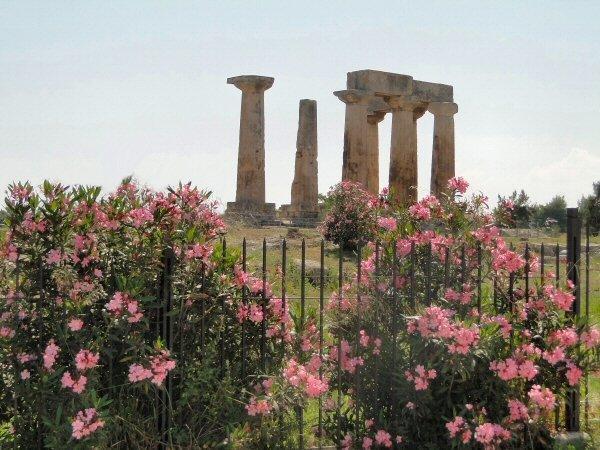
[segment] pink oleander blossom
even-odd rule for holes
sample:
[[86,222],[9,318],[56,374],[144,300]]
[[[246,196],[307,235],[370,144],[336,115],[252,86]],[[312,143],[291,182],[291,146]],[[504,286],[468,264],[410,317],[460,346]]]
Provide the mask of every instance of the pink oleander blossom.
[[448,188],[452,190],[456,191],[462,194],[466,193],[467,190],[469,186],[469,184],[464,178],[460,177],[454,177],[448,180]]
[[87,377],[81,374],[78,378],[74,378],[69,372],[65,372],[61,379],[61,383],[64,389],[65,388],[71,389],[74,393],[81,394],[85,389],[87,381]]
[[54,340],[52,338],[47,345],[44,352],[43,357],[43,362],[44,368],[48,371],[53,371],[53,367],[60,351],[60,348],[56,345]]
[[532,386],[528,393],[530,400],[542,409],[549,411],[553,409],[556,403],[555,397],[552,391],[549,389],[536,384]]
[[72,437],[78,440],[88,437],[96,431],[104,426],[105,422],[98,417],[97,411],[93,408],[88,408],[78,412],[72,422]]
[[79,331],[83,328],[84,322],[80,319],[76,318],[72,318],[68,323],[68,327],[71,331],[76,332],[74,331]]
[[75,357],[75,362],[77,369],[81,372],[97,367],[98,363],[100,357],[98,353],[94,353],[88,350],[84,349],[79,351]]

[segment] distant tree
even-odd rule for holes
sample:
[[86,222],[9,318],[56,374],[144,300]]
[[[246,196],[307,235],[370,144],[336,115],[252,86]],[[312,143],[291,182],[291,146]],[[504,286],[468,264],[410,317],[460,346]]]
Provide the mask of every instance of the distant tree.
[[566,213],[567,203],[563,195],[556,195],[547,204],[534,205],[531,207],[532,221],[535,226],[542,227],[558,227],[562,231],[566,231]]
[[509,197],[498,196],[498,205],[494,211],[495,218],[498,224],[512,228],[525,228],[529,227],[532,214],[532,207],[529,202],[529,196],[522,189],[519,193],[515,190]]
[[582,197],[578,205],[581,212],[584,224],[589,224],[591,232],[596,235],[600,233],[600,181],[593,183],[593,193],[586,197]]

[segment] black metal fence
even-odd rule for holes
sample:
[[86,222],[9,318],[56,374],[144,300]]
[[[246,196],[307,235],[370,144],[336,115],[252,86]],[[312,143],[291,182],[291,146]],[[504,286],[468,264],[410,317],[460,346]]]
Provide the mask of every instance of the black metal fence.
[[[297,305],[299,328],[303,329],[306,323],[306,302],[317,309],[319,354],[322,358],[326,325],[323,318],[327,299],[333,290],[337,290],[339,303],[343,298],[343,285],[354,276],[360,285],[362,274],[361,262],[363,249],[359,248],[350,253],[338,248],[330,248],[321,240],[317,246],[318,267],[312,264],[307,274],[307,243],[303,238],[299,249],[300,257],[296,265],[290,265],[290,245],[284,238],[279,246],[269,248],[264,238],[257,260],[249,258],[248,243],[245,238],[241,244],[241,266],[244,271],[256,269],[263,283],[262,295],[263,319],[258,346],[259,364],[253,373],[249,372],[247,361],[251,346],[257,344],[248,342],[245,322],[237,323],[227,315],[224,298],[219,299],[222,311],[220,331],[209,343],[206,338],[206,325],[202,316],[199,329],[192,332],[199,333],[201,346],[211,345],[218,346],[218,363],[221,374],[232,369],[231,360],[239,359],[240,380],[248,380],[251,376],[268,373],[270,360],[285,357],[285,344],[278,351],[267,345],[265,316],[267,302],[265,286],[275,266],[280,268],[278,285],[274,287],[274,296],[280,296],[284,305]],[[516,282],[524,283],[525,296],[529,296],[529,286],[537,278],[540,284],[554,283],[557,287],[565,277],[574,283],[576,300],[571,315],[590,317],[592,296],[598,289],[592,285],[591,273],[595,270],[591,261],[590,232],[586,228],[582,238],[582,225],[576,209],[569,209],[567,238],[564,244],[549,245],[543,242],[535,249],[526,241],[521,249],[526,263],[523,279],[518,281],[511,273],[507,292],[502,292],[494,283],[492,287],[494,305],[497,311],[506,311],[514,306]],[[398,291],[397,263],[393,265],[393,273],[384,274],[380,272],[381,255],[387,251],[397,261],[396,248],[384,248],[378,243],[375,247],[375,277],[393,285],[389,301],[398,306],[403,302],[428,304],[446,288],[461,285],[468,280],[474,280],[477,309],[481,312],[484,287],[481,246],[474,255],[477,263],[471,268],[463,246],[460,268],[450,266],[448,248],[444,265],[434,261],[432,244],[424,253],[419,253],[413,243],[410,253],[404,257],[409,267],[409,293],[403,297]],[[555,416],[557,429],[562,422],[566,431],[579,431],[581,422],[588,429],[590,416],[589,373],[584,377],[584,418],[580,419],[580,386],[572,389],[563,408],[557,407]],[[173,287],[170,280],[175,261],[173,253],[165,253],[165,271],[161,276],[159,293],[164,309],[157,315],[157,332],[170,348],[173,344],[172,320],[168,310],[173,302]],[[340,445],[340,408],[343,402],[342,385],[342,369],[338,357],[336,377],[332,382],[337,390],[337,408],[338,434],[332,439],[322,440],[325,414],[322,401],[318,401],[317,422],[314,426],[319,448],[326,443]],[[170,377],[160,399],[161,409],[157,424],[164,438],[164,446],[169,445],[168,432],[170,428],[169,401],[178,395]],[[354,418],[356,430],[360,429],[361,413],[361,369],[357,367],[352,381],[355,392]],[[305,410],[297,408],[298,448],[304,448],[306,444]],[[226,338],[231,327],[241,327],[240,348],[226,347]],[[360,307],[358,310],[354,347],[356,355],[360,355]],[[389,321],[394,337],[398,331],[399,314],[381,320]],[[531,272],[530,263],[533,251],[539,255],[540,270]],[[249,295],[248,290],[243,288],[241,301],[245,304]],[[221,249],[226,259],[228,244],[224,238]],[[554,271],[554,280],[547,279],[546,273],[552,267]],[[331,261],[335,255],[337,268],[327,265],[326,260]],[[299,271],[299,277],[290,280],[290,271]],[[205,273],[201,273],[198,289],[202,290]],[[307,294],[307,283],[312,287],[313,295]],[[338,338],[337,351],[341,355],[341,342]],[[302,350],[298,347],[290,351],[301,354]],[[360,289],[355,300],[360,305]],[[423,285],[418,285],[417,277],[423,280]],[[295,285],[290,294],[290,281]]]
[[[333,290],[338,292],[337,301],[342,303],[344,294],[343,285],[355,277],[359,285],[363,276],[362,261],[363,249],[359,248],[352,252],[328,246],[321,240],[311,247],[317,263],[307,257],[308,246],[305,239],[292,249],[285,239],[278,245],[269,247],[266,238],[250,256],[248,240],[244,239],[239,249],[242,271],[257,271],[262,283],[260,298],[264,318],[259,325],[258,339],[250,339],[247,321],[238,323],[232,315],[225,295],[214,299],[207,292],[207,270],[202,269],[194,282],[192,295],[200,302],[199,312],[191,323],[184,311],[177,317],[173,315],[174,305],[187,300],[179,296],[174,280],[177,258],[169,248],[163,255],[163,270],[157,280],[157,295],[160,301],[153,316],[154,332],[179,359],[186,359],[186,346],[192,345],[200,350],[200,358],[209,349],[218,356],[212,360],[221,375],[236,373],[235,377],[242,383],[268,372],[274,362],[281,361],[292,352],[301,356],[302,350],[299,346],[274,348],[268,343],[266,316],[268,300],[266,293],[267,280],[278,273],[273,295],[281,298],[284,310],[287,304],[296,308],[299,330],[304,329],[307,319],[307,304],[316,311],[319,354],[322,358],[327,326],[325,319],[326,302]],[[514,305],[516,282],[524,282],[527,297],[530,285],[536,277],[541,284],[553,283],[557,286],[565,277],[574,283],[576,297],[571,314],[590,318],[600,305],[600,286],[596,285],[600,272],[592,259],[589,227],[582,231],[582,225],[576,209],[569,209],[566,245],[541,243],[538,248],[525,241],[522,249],[526,264],[523,279],[519,281],[511,274],[507,292],[502,292],[494,283],[491,287],[494,306],[499,311],[505,311]],[[469,280],[474,281],[477,309],[481,311],[485,283],[482,272],[482,252],[480,246],[472,256],[477,264],[470,265],[463,246],[460,267],[451,267],[448,247],[444,264],[434,259],[432,243],[420,253],[413,242],[410,252],[403,259],[408,269],[408,290],[400,292],[398,288],[398,264],[392,264],[392,273],[382,273],[380,264],[384,254],[391,255],[394,261],[400,261],[395,245],[389,248],[376,244],[373,250],[375,266],[374,278],[392,286],[387,299],[399,311],[402,303],[429,304],[448,287],[459,286]],[[320,398],[314,427],[317,440],[310,445],[340,444],[344,383],[351,383],[355,392],[354,417],[356,429],[360,429],[362,377],[361,368],[357,367],[352,380],[344,380],[341,364],[342,341],[338,339],[336,343],[338,353],[336,374],[331,386],[337,394],[337,404],[333,416],[337,423],[337,434],[325,440],[323,431],[327,413]],[[172,445],[171,429],[174,422],[183,423],[186,416],[173,417],[173,405],[180,396],[179,386],[184,381],[169,374],[165,382],[165,389],[158,390],[155,398],[156,426],[164,449]],[[583,381],[583,418],[580,417],[581,391],[579,386],[572,389],[563,408],[556,408],[556,427],[562,422],[567,431],[579,431],[581,426],[588,429],[591,412],[588,372]],[[298,448],[307,446],[305,410],[296,410]],[[43,302],[44,272],[40,270],[40,278],[29,283],[31,292],[25,294]],[[399,313],[380,319],[392,329],[392,351],[395,355],[395,337],[399,329]],[[356,356],[360,355],[361,316],[359,306],[353,345]],[[535,251],[540,257],[540,271],[533,272],[530,267],[531,255]],[[231,248],[224,238],[220,250],[225,261]],[[245,287],[241,292],[241,303],[246,304],[252,294]],[[233,342],[228,338],[235,327],[240,332],[240,339]],[[548,280],[545,274],[551,266],[554,270],[554,280]],[[290,261],[290,255],[299,250],[299,260]],[[17,266],[16,289],[22,287]],[[40,449],[43,445],[43,430],[38,433]],[[360,289],[353,300],[360,306]],[[208,308],[213,311],[208,322]],[[324,376],[322,367],[318,374]]]

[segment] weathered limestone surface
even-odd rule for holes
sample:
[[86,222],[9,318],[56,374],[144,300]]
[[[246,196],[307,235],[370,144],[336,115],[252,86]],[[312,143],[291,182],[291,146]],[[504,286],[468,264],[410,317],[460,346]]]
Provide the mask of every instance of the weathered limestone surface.
[[367,159],[366,164],[367,174],[366,189],[371,193],[377,195],[379,192],[379,123],[385,118],[385,112],[375,112],[367,116]]
[[430,103],[428,109],[434,116],[434,132],[432,154],[431,181],[431,194],[438,196],[446,189],[448,180],[455,176],[455,148],[454,115],[458,112],[457,104],[448,102],[449,103]]
[[367,168],[366,164],[367,156],[367,116],[369,111],[369,107],[373,96],[371,92],[349,89],[350,90],[337,91],[333,93],[346,104],[344,139],[343,164],[342,169],[342,180],[347,180],[359,182],[366,186],[367,182]]
[[291,210],[301,215],[312,215],[316,216],[318,213],[318,164],[317,159],[318,155],[317,132],[317,104],[316,100],[302,99],[299,105],[299,117],[296,148],[295,169],[294,178],[291,189]]
[[428,102],[453,102],[453,86],[414,80],[412,76],[405,75],[374,70],[360,70],[347,73],[347,89],[354,89],[372,91],[374,95],[385,96],[406,96],[411,95],[416,99]]
[[264,92],[273,85],[274,79],[270,77],[251,75],[243,75],[226,79],[228,84],[232,84],[242,91],[237,172],[236,202],[229,202],[225,213],[247,215],[259,217],[263,216],[274,217],[275,211],[275,204],[265,203],[265,152],[264,141],[265,135],[264,112]]
[[425,103],[408,100],[402,97],[391,97],[386,99],[392,109],[392,131],[390,153],[389,186],[390,190],[394,195],[397,202],[403,204],[411,203],[417,200],[418,171],[417,154],[417,119],[422,116],[426,107]]

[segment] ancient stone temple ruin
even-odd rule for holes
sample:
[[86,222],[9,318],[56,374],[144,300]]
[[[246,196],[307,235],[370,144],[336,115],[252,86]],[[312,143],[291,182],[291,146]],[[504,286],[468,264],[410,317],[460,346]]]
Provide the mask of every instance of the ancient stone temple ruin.
[[434,129],[431,180],[431,193],[437,195],[443,191],[449,178],[455,175],[454,115],[457,111],[457,106],[453,101],[453,86],[414,80],[411,76],[371,70],[361,70],[347,73],[347,89],[333,93],[346,104],[342,179],[360,182],[371,192],[375,194],[379,192],[379,147],[378,124],[388,112],[392,114],[392,128],[390,149],[389,186],[400,203],[409,203],[417,200],[417,121],[427,110],[434,115]]
[[[454,115],[458,109],[453,100],[453,86],[414,80],[412,76],[371,70],[348,72],[346,90],[333,92],[346,105],[345,118],[342,180],[361,182],[369,192],[376,194],[380,191],[379,168],[379,124],[389,112],[393,116],[390,148],[389,187],[398,202],[406,204],[417,201],[417,120],[427,112],[434,114],[434,129],[431,174],[431,194],[438,195],[443,192],[449,179],[455,175]],[[270,77],[251,75],[231,77],[226,81],[242,91],[237,172],[236,200],[227,204],[226,215],[262,224],[273,223],[284,220],[294,225],[313,226],[319,217],[318,182],[317,106],[315,100],[300,100],[294,176],[291,188],[291,203],[276,211],[275,204],[265,202],[265,147],[264,92],[273,85],[274,79]]]

